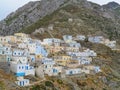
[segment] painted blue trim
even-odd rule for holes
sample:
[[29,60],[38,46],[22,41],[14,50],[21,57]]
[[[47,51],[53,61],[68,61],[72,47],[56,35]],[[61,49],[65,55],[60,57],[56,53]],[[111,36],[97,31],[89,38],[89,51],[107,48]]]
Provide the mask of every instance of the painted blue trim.
[[19,77],[20,76],[25,76],[25,75],[24,71],[23,73],[16,73],[15,75]]

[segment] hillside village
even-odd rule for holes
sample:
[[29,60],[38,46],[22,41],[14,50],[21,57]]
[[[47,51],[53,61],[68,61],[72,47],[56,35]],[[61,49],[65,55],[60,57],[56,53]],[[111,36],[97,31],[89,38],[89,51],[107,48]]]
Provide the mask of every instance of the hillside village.
[[82,47],[80,43],[77,42],[80,41],[86,41],[94,43],[98,43],[103,44],[112,49],[116,49],[116,41],[109,41],[111,40],[105,38],[102,36],[90,36],[78,35],[74,37],[71,35],[65,35],[64,34],[63,39],[55,38],[45,38],[41,41],[42,40],[32,39],[28,34],[20,33],[15,33],[14,35],[8,36],[0,36],[0,63],[3,62],[6,64],[7,68],[7,72],[8,72],[16,76],[17,79],[16,79],[15,83],[19,86],[28,86],[32,85],[32,84],[29,79],[27,79],[24,77],[30,75],[39,77],[45,79],[45,75],[52,76],[56,76],[61,75],[59,76],[64,77],[74,75],[78,75],[82,73],[89,74],[95,74],[101,72],[102,72],[102,70],[100,66],[93,65],[92,62],[93,58],[97,57],[97,53],[93,50],[91,50],[88,48]]

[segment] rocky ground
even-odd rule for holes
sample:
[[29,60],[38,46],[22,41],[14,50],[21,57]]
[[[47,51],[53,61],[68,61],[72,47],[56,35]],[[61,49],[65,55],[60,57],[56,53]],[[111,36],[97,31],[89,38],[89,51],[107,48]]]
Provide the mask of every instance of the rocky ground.
[[[62,38],[62,35],[69,34],[75,36],[78,34],[89,35],[101,35],[112,40],[116,40],[118,45],[116,47],[120,48],[120,17],[119,9],[120,11],[120,5],[115,3],[116,2],[112,2],[106,5],[102,6],[89,2],[85,0],[42,0],[42,2],[36,1],[38,2],[31,2],[20,8],[15,12],[10,14],[6,19],[0,22],[0,34],[3,35],[7,35],[12,34],[19,31],[31,34],[31,37],[40,39],[47,38],[51,37]],[[32,87],[31,90],[48,90],[51,86],[51,90],[72,90],[76,89],[87,90],[120,90],[120,51],[113,51],[109,48],[101,44],[93,44],[89,42],[85,41],[86,42],[80,42],[82,46],[95,50],[97,52],[98,56],[97,58],[93,58],[93,64],[101,66],[103,72],[96,75],[87,75],[71,77],[67,77],[66,79],[60,78],[49,77],[48,80],[47,84],[45,84],[45,80],[41,85],[41,83]],[[22,88],[18,87],[13,83],[14,81],[13,76],[5,73],[7,70],[6,66],[3,64],[1,64],[1,69],[5,69],[5,72],[1,70],[0,71],[0,90],[29,90],[29,87]],[[61,79],[59,83],[59,80],[56,79]],[[62,79],[62,83],[61,85],[61,81]],[[20,89],[15,89],[18,88]]]

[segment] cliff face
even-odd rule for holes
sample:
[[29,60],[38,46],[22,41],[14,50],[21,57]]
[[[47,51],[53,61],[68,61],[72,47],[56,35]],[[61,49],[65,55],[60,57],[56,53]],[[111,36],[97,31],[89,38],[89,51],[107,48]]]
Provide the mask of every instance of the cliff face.
[[9,15],[8,15],[6,19],[0,22],[0,34],[2,35],[6,35],[13,34],[13,33],[18,31],[24,27],[29,26],[45,16],[50,14],[52,13],[60,7],[66,0],[40,0],[42,1],[30,2],[24,6],[20,8],[15,12],[14,12]]

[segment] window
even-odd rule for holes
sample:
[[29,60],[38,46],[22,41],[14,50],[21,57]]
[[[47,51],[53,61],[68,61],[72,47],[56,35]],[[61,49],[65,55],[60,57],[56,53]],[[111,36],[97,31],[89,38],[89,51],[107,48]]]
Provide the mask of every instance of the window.
[[22,69],[24,69],[24,66],[22,66]]
[[1,53],[4,54],[4,51]]
[[34,60],[34,58],[31,59]]
[[28,70],[28,66],[26,66],[26,70]]
[[21,69],[20,65],[19,68],[20,69]]
[[8,48],[5,49],[8,50]]
[[10,59],[11,58],[8,58],[8,62]]

